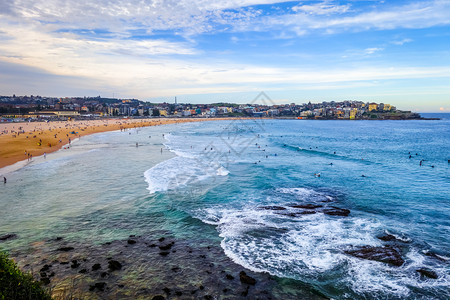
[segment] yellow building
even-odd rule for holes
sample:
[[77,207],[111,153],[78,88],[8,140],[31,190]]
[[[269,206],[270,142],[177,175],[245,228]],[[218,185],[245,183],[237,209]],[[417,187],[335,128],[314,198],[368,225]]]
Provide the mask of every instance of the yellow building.
[[378,104],[376,103],[370,103],[369,106],[369,111],[377,110],[378,108]]
[[356,118],[357,110],[356,108],[352,108],[354,109],[350,110],[350,114],[349,118],[351,119],[355,119]]
[[383,110],[386,111],[390,111],[392,108],[393,107],[389,104],[385,104]]
[[159,110],[160,116],[167,116],[167,110]]

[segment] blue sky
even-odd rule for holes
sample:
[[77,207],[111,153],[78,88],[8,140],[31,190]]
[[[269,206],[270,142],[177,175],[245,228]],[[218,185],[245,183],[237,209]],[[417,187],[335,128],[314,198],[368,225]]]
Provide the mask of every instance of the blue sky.
[[155,101],[172,101],[175,95],[180,102],[203,103],[223,101],[241,103],[250,102],[262,90],[276,103],[358,100],[389,103],[399,108],[423,112],[450,112],[450,0],[402,1],[338,1],[204,0],[12,0],[0,2],[0,95],[17,94],[59,96],[96,96],[130,98]]

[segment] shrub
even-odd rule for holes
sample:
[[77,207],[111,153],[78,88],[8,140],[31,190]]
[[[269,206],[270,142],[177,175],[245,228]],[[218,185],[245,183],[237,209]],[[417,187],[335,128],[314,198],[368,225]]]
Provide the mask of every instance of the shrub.
[[23,300],[27,299],[40,300],[40,299],[51,300],[51,297],[45,289],[41,285],[41,283],[36,281],[31,274],[22,272],[14,261],[8,257],[8,255],[0,251],[0,300],[19,299]]

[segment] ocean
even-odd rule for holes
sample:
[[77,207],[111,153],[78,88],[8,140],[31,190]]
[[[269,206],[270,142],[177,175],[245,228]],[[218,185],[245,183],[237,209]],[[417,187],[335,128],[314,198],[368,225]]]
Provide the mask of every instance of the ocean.
[[[450,119],[435,121],[321,121],[254,119],[175,124],[91,135],[71,143],[72,147],[50,155],[7,175],[9,182],[1,187],[0,234],[15,233],[19,238],[0,243],[1,248],[9,251],[23,265],[55,259],[56,237],[64,237],[64,242],[98,253],[103,245],[134,236],[166,237],[193,250],[215,249],[209,260],[230,272],[240,268],[260,280],[259,274],[266,274],[274,283],[259,294],[278,299],[298,299],[303,292],[306,298],[323,297],[338,299],[450,299]],[[168,257],[181,268],[190,269],[194,274],[209,270],[206,265],[171,253]],[[127,276],[127,282],[147,282],[144,275],[154,276],[156,271],[143,268],[141,276]],[[218,290],[213,283],[205,288],[214,298],[225,298],[225,289]],[[145,265],[146,250],[133,251],[133,258]],[[170,262],[153,259],[161,269]],[[196,285],[188,277],[183,286]],[[155,285],[148,291],[155,294],[160,287]],[[69,277],[70,269],[62,277]]]

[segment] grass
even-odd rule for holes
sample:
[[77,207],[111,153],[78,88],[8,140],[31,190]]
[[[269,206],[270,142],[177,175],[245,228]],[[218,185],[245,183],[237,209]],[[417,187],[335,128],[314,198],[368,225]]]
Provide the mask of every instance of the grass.
[[40,282],[36,281],[30,273],[25,273],[21,271],[15,262],[11,259],[10,259],[6,253],[0,251],[0,300],[19,299],[24,300],[28,299],[37,300],[50,300],[52,299],[48,292],[43,288]]

